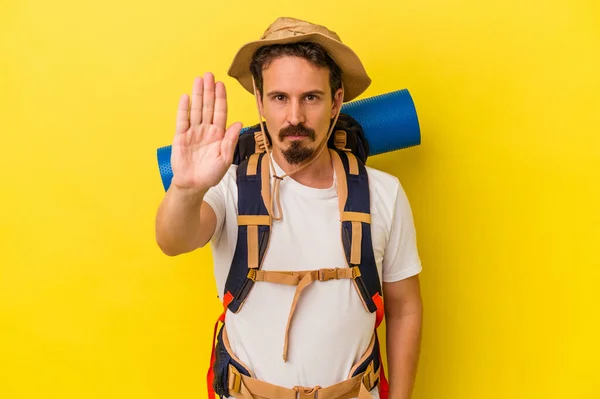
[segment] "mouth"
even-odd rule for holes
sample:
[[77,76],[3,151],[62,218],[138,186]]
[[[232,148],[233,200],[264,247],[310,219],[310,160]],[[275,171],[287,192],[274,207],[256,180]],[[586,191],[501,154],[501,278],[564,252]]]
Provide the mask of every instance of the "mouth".
[[295,135],[293,136],[286,136],[287,139],[292,140],[301,140],[309,136],[303,135]]

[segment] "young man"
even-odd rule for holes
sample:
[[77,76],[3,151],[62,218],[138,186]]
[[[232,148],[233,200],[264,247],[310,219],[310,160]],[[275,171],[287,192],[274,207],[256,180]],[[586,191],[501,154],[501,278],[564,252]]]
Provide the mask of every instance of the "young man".
[[[408,399],[411,395],[418,361],[422,319],[422,309],[418,276],[421,269],[410,205],[397,177],[359,165],[368,181],[368,217],[344,210],[339,199],[349,193],[343,166],[352,165],[352,155],[326,148],[343,102],[356,98],[371,84],[357,55],[327,28],[292,18],[279,18],[268,28],[261,39],[241,47],[228,72],[256,97],[258,111],[266,126],[256,133],[258,155],[238,165],[232,163],[242,124],[235,123],[226,128],[227,110],[225,87],[209,73],[193,82],[191,101],[186,94],[180,99],[172,156],[173,180],[157,212],[156,235],[160,248],[171,257],[212,243],[215,276],[220,297],[228,304],[215,372],[220,394],[237,398],[379,398],[384,378],[380,371],[375,335],[376,313],[368,307],[355,280],[369,270],[359,268],[350,259],[340,236],[340,221],[352,221],[352,259],[355,255],[354,240],[361,244],[368,227],[372,244],[373,272],[379,277],[385,301],[378,303],[386,315],[389,398]],[[264,200],[264,216],[241,216],[239,175],[262,174],[260,194]],[[232,295],[228,287],[232,263],[248,271],[252,289],[239,301],[240,290]],[[251,241],[260,238],[261,247],[254,253]],[[264,245],[264,226],[271,230]],[[241,256],[235,246],[246,246]]]

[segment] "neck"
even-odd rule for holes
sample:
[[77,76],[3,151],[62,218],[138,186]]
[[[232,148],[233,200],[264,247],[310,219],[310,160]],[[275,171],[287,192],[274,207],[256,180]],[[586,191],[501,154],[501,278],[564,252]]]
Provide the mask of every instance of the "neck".
[[302,165],[294,164],[288,164],[280,150],[276,149],[272,152],[273,157],[275,161],[279,165],[286,175],[291,173],[290,177],[299,183],[312,188],[329,188],[333,183],[333,168],[330,154],[326,146],[321,152],[317,158],[310,165],[297,172],[293,172]]

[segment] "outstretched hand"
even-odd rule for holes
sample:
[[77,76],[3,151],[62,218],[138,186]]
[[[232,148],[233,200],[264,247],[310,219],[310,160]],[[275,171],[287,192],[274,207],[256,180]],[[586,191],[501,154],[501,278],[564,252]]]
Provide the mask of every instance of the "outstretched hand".
[[236,144],[242,128],[242,123],[238,122],[232,124],[226,130],[227,114],[227,103],[225,85],[221,82],[215,82],[213,74],[207,72],[203,78],[196,77],[193,84],[190,110],[190,100],[187,94],[182,95],[179,102],[176,125],[176,131],[172,146],[171,163],[173,174],[172,184],[180,188],[203,191],[219,183],[232,163]]

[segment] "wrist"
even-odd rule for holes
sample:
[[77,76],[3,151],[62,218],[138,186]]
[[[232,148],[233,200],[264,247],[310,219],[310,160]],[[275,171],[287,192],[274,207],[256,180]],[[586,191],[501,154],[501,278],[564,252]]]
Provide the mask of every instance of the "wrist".
[[197,205],[201,204],[206,193],[208,192],[209,188],[197,187],[182,187],[172,182],[170,189],[175,197],[189,204]]

